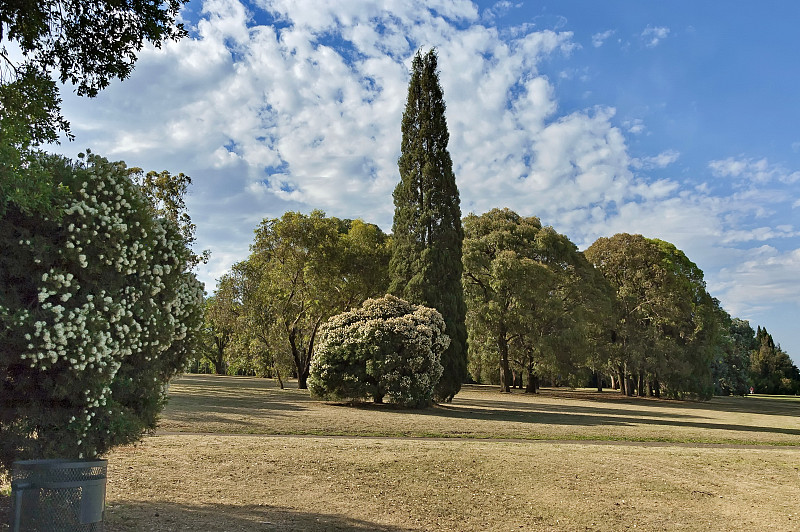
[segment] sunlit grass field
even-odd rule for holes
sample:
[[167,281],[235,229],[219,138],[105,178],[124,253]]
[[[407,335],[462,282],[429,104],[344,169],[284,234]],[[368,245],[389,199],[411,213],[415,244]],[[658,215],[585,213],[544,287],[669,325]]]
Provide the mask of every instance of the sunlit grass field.
[[468,386],[449,404],[418,411],[368,404],[355,406],[313,401],[305,390],[281,389],[267,379],[187,375],[171,384],[170,401],[156,434],[135,446],[120,448],[110,454],[106,522],[107,531],[348,530],[410,531],[415,530],[495,531],[518,530],[800,530],[800,398],[767,397],[719,398],[703,403],[620,397],[619,393],[545,388],[539,395],[501,394],[493,387]]
[[500,394],[494,386],[466,385],[452,402],[423,410],[408,410],[366,403],[354,406],[316,401],[306,391],[290,387],[281,391],[271,379],[207,376],[188,376],[174,382],[170,389],[171,398],[159,427],[161,431],[212,433],[430,437],[502,439],[608,440],[790,445],[800,445],[800,398],[765,396],[716,398],[708,402],[674,401],[625,397],[614,391],[599,392],[588,390],[546,389],[534,396],[521,393]]

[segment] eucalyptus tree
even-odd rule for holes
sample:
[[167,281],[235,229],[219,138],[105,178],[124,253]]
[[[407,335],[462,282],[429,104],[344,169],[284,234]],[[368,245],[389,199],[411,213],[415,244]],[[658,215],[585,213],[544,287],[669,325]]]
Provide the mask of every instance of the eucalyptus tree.
[[460,197],[447,148],[449,137],[445,115],[445,104],[437,70],[437,55],[433,49],[424,55],[419,52],[414,56],[406,105],[402,120],[401,154],[398,162],[400,181],[394,192],[393,246],[390,267],[390,292],[413,303],[435,308],[443,315],[451,342],[442,359],[444,371],[435,392],[436,400],[449,402],[459,390],[467,374],[467,336],[465,322],[466,308],[461,284],[463,231],[461,223]]
[[610,238],[600,238],[586,250],[586,256],[600,270],[616,291],[619,311],[613,337],[619,348],[616,352],[616,371],[624,394],[632,395],[635,391],[640,395],[651,394],[659,396],[662,391],[673,397],[693,396],[708,398],[713,390],[711,367],[722,329],[713,300],[706,291],[702,271],[671,243],[638,235],[618,234]]
[[249,259],[240,268],[244,273],[247,292],[245,302],[250,323],[256,324],[262,343],[274,356],[284,352],[290,356],[300,389],[305,388],[320,326],[329,317],[359,304],[367,298],[384,294],[387,282],[388,237],[374,225],[328,217],[323,212],[316,210],[308,215],[289,211],[279,219],[266,219],[259,225]]
[[495,209],[481,216],[470,214],[464,218],[465,235],[463,260],[464,264],[463,283],[467,305],[467,325],[471,339],[470,346],[470,358],[489,356],[488,366],[498,368],[501,392],[510,392],[510,344],[527,333],[536,301],[542,298],[541,288],[551,282],[551,272],[533,257],[537,233],[541,230],[541,222],[536,218],[523,218],[508,209]]
[[610,314],[611,292],[606,283],[571,242],[550,227],[543,227],[537,217],[522,217],[508,209],[495,209],[480,216],[470,214],[464,220],[465,231],[463,280],[468,306],[467,322],[471,338],[470,357],[489,357],[499,369],[501,391],[509,391],[511,361],[527,374],[527,392],[535,392],[538,374],[589,364],[592,349],[589,339],[601,342],[602,317]]
[[237,300],[236,291],[232,277],[225,275],[219,281],[215,293],[206,300],[205,312],[204,335],[206,343],[205,357],[211,362],[217,374],[225,374],[228,355],[227,351],[235,337],[242,312],[241,302]]

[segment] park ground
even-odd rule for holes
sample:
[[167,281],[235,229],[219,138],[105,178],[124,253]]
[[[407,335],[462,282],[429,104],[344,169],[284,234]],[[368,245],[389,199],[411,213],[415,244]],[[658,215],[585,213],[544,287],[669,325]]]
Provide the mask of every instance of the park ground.
[[666,530],[800,530],[800,398],[767,396],[715,398],[707,403],[624,397],[612,391],[545,389],[539,395],[503,394],[489,386],[466,386],[451,403],[419,411],[400,409],[387,405],[345,405],[311,400],[306,390],[279,389],[273,381],[255,378],[189,375],[175,380],[157,432],[136,445],[118,448],[109,455],[106,531],[273,531],[357,531]]

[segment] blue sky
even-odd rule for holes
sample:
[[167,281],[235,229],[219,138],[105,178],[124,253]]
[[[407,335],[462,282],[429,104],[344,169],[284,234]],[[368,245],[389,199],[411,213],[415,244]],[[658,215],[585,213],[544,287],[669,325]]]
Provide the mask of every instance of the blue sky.
[[704,270],[709,290],[731,314],[766,327],[796,362],[800,359],[800,283],[800,107],[795,100],[800,74],[795,52],[800,48],[800,4],[789,2],[606,1],[472,2],[465,0],[349,0],[321,2],[314,0],[192,0],[182,12],[191,37],[158,50],[145,48],[130,79],[113,85],[92,101],[65,94],[64,108],[77,139],[56,149],[71,156],[86,148],[146,169],[188,173],[195,181],[188,202],[201,247],[212,250],[212,261],[199,271],[209,290],[233,262],[245,258],[258,221],[291,210],[321,209],[334,216],[366,219],[390,231],[400,142],[400,123],[411,57],[418,48],[437,47],[451,139],[450,147],[465,214],[507,206],[525,215],[536,215],[584,249],[599,237],[626,231],[671,241]]

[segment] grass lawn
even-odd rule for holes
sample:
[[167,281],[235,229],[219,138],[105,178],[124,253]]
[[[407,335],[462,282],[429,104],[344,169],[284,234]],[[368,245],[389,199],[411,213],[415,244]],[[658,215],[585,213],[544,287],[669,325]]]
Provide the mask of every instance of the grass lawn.
[[418,412],[374,405],[346,406],[311,401],[306,392],[293,389],[279,390],[271,380],[191,375],[174,381],[158,433],[137,445],[117,449],[110,454],[106,531],[382,530],[387,531],[438,530],[476,531],[493,530],[800,530],[800,398],[751,397],[715,399],[705,404],[622,397],[613,392],[546,390],[535,396],[499,393],[491,387],[468,386],[449,404]]
[[708,402],[674,401],[625,397],[614,391],[600,393],[588,390],[545,389],[534,397],[520,392],[501,394],[492,386],[466,385],[452,403],[416,411],[366,403],[355,407],[314,401],[306,391],[290,387],[281,391],[271,379],[207,376],[188,376],[175,381],[170,388],[171,399],[160,424],[160,431],[175,432],[381,436],[514,439],[622,440],[627,441],[703,442],[737,444],[800,445],[800,398],[751,397],[716,398]]

